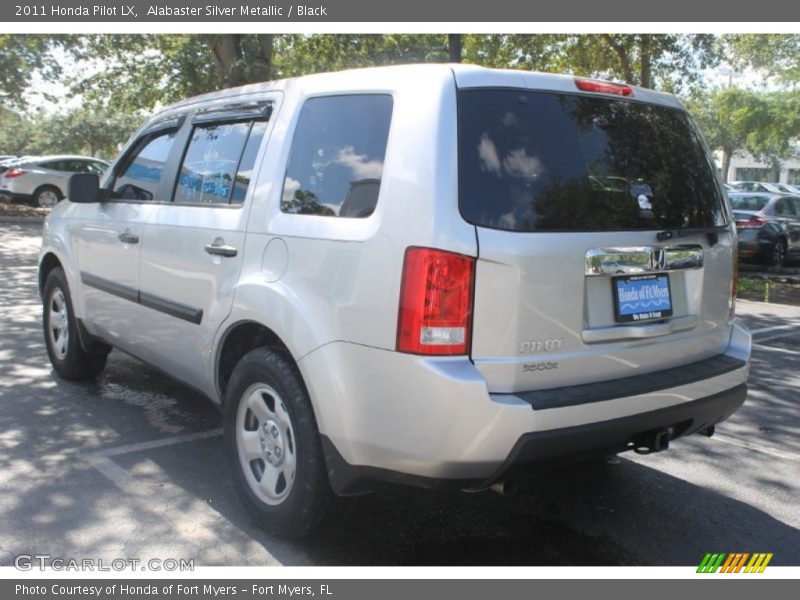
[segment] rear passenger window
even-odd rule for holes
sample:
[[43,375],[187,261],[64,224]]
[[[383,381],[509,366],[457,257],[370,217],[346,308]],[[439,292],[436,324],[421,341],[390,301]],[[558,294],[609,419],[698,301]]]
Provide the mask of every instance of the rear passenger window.
[[167,161],[175,139],[176,131],[171,130],[152,135],[139,143],[139,148],[123,173],[116,178],[112,187],[112,198],[132,200],[153,200],[161,181]]
[[[228,204],[231,199],[240,165],[253,122],[221,123],[199,125],[195,126],[180,169],[174,196],[175,203],[201,203]],[[246,185],[243,192],[239,186],[236,202],[243,202]],[[251,145],[250,167],[251,171],[255,155]]]
[[324,97],[308,99],[301,110],[293,140],[282,192],[281,209],[284,213],[357,218],[364,218],[372,214],[377,203],[383,169],[393,105],[392,96],[371,94]]
[[790,199],[786,198],[781,198],[776,202],[775,207],[775,214],[779,216],[795,216],[794,206]]

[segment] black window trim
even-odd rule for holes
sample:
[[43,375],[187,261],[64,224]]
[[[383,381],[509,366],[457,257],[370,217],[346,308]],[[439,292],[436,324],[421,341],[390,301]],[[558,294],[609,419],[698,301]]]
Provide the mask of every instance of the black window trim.
[[160,118],[149,124],[147,128],[141,133],[140,139],[146,136],[166,130],[173,129],[177,131],[180,130],[186,118],[186,113]]
[[262,120],[269,121],[273,111],[274,103],[272,100],[260,100],[258,101],[241,102],[218,106],[212,106],[197,110],[194,114],[191,121],[192,125],[214,123],[225,123],[241,121],[249,121]]

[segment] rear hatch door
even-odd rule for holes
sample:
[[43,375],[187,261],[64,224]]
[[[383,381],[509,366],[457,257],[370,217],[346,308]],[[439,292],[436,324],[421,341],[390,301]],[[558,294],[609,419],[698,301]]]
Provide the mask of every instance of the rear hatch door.
[[516,392],[597,382],[668,369],[720,354],[728,342],[735,238],[723,193],[706,148],[688,115],[678,106],[611,94],[502,86],[484,86],[459,89],[459,204],[462,217],[476,226],[479,250],[475,282],[472,358],[493,392]]

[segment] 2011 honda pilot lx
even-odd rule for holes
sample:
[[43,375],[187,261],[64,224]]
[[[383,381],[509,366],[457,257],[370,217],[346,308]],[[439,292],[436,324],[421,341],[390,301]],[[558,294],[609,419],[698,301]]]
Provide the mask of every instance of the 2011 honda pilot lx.
[[737,409],[745,399],[751,337],[734,318],[736,234],[729,205],[704,142],[683,107],[673,96],[629,86],[563,76],[446,65],[414,65],[322,74],[216,92],[174,104],[157,113],[136,133],[101,182],[95,175],[73,175],[68,201],[58,204],[46,222],[39,270],[46,346],[56,373],[67,379],[92,378],[102,370],[112,346],[140,358],[197,389],[221,406],[231,469],[243,500],[269,531],[286,536],[307,535],[320,520],[333,496],[366,492],[382,481],[477,490],[510,480],[538,463],[618,453],[661,451],[677,436],[707,432]]

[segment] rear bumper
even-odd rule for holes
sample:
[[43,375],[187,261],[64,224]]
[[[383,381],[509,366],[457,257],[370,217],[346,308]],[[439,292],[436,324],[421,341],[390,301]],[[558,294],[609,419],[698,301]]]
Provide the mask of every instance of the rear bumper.
[[657,410],[608,421],[541,432],[528,433],[521,437],[505,462],[489,480],[489,484],[513,474],[515,470],[540,463],[548,464],[565,458],[578,459],[583,457],[617,453],[633,449],[638,440],[646,433],[665,428],[671,429],[670,439],[698,432],[715,425],[731,416],[744,402],[747,392],[747,384],[741,384],[730,389],[707,397]]
[[[709,427],[731,415],[744,401],[750,354],[750,335],[735,322],[724,354],[685,367],[686,374],[662,372],[638,376],[652,381],[650,387],[630,385],[632,377],[596,385],[598,396],[588,401],[583,390],[577,390],[576,401],[559,401],[545,405],[533,403],[528,394],[489,394],[485,381],[466,358],[424,358],[343,343],[329,344],[298,361],[314,404],[333,487],[340,494],[356,493],[373,488],[375,482],[388,481],[422,486],[479,489],[531,464],[580,460],[583,456],[613,453],[631,449],[645,433],[669,427],[671,439]],[[539,400],[550,402],[557,394]]]
[[646,434],[668,428],[670,440],[704,430],[726,419],[742,405],[747,393],[747,384],[741,384],[726,391],[686,403],[618,419],[525,434],[519,438],[507,458],[486,478],[459,478],[425,477],[376,467],[351,465],[341,455],[327,436],[323,436],[323,446],[333,489],[340,495],[351,495],[371,491],[385,483],[409,485],[434,489],[452,489],[475,490],[485,489],[499,481],[526,477],[537,469],[572,463],[598,456],[611,455],[634,449]]

